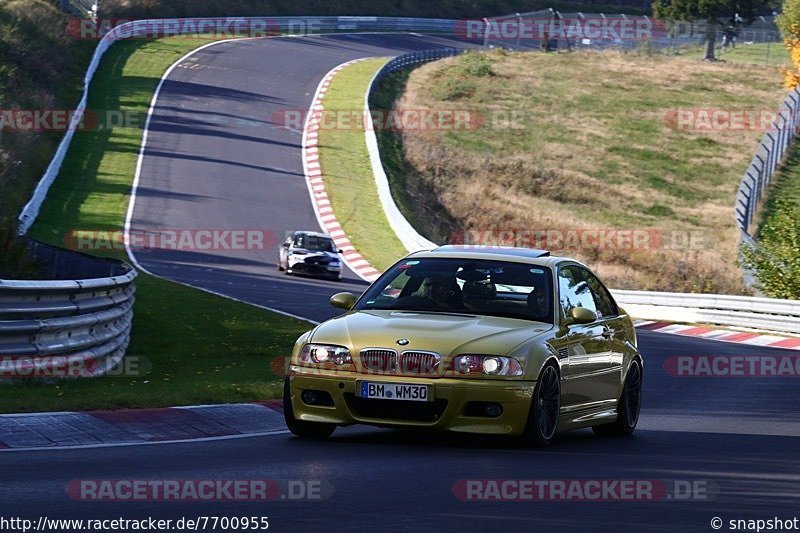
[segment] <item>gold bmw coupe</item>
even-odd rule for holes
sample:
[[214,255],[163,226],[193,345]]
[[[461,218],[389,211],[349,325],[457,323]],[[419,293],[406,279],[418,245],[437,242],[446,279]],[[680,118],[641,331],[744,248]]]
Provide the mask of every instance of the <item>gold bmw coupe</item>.
[[331,304],[347,311],[302,335],[295,344],[284,387],[284,414],[289,431],[301,437],[325,438],[339,426],[365,424],[383,427],[409,427],[474,433],[519,435],[532,445],[548,445],[559,432],[591,426],[598,433],[631,434],[638,422],[642,391],[642,356],[638,349],[634,325],[600,280],[582,263],[544,251],[520,248],[442,246],[433,250],[411,254],[391,267],[359,297],[342,292],[331,297]]

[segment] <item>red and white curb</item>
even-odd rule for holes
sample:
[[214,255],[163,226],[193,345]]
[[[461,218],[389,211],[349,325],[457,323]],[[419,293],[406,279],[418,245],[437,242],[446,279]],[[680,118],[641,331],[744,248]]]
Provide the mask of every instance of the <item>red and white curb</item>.
[[675,324],[663,322],[636,320],[635,325],[638,329],[642,329],[662,333],[674,334],[693,337],[765,347],[800,350],[800,338],[757,333],[735,331],[698,326]]
[[373,267],[356,249],[341,227],[332,208],[331,203],[325,188],[324,177],[320,166],[318,148],[318,135],[323,112],[323,99],[334,76],[345,67],[370,58],[362,58],[343,63],[330,71],[323,77],[317,89],[306,119],[303,132],[302,153],[304,171],[313,207],[320,226],[330,235],[339,249],[343,250],[343,258],[346,265],[355,273],[364,280],[371,282],[378,278],[381,272]]

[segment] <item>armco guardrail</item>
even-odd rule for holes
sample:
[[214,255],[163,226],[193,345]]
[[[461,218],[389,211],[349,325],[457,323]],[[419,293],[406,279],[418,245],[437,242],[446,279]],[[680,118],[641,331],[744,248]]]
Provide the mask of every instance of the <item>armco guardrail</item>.
[[146,36],[189,34],[194,34],[204,30],[234,31],[240,34],[269,35],[281,33],[312,32],[407,32],[452,33],[456,24],[455,20],[388,17],[339,16],[335,17],[242,17],[139,20],[125,23],[115,27],[101,38],[85,75],[83,95],[72,117],[69,127],[45,173],[38,183],[34,193],[19,215],[19,230],[21,234],[27,233],[37,217],[48,191],[58,174],[75,132],[82,120],[86,108],[90,84],[104,54],[117,41]]
[[116,365],[124,357],[129,341],[133,312],[136,271],[121,261],[105,260],[47,246],[40,243],[30,243],[35,258],[47,265],[41,277],[58,278],[43,280],[12,280],[0,279],[0,378],[31,377],[87,377],[103,375]]
[[800,334],[800,301],[725,295],[612,290],[615,299],[632,316],[645,319],[690,323],[703,323],[733,326],[772,331]]
[[[421,250],[430,249],[437,245],[419,234],[402,214],[392,196],[388,179],[383,168],[375,132],[373,128],[366,128],[366,142],[380,201],[390,225],[405,248],[410,252]],[[465,51],[464,49],[446,48],[441,49],[407,53],[396,57],[385,64],[374,76],[367,90],[365,101],[365,116],[371,116],[370,105],[370,100],[376,89],[378,82],[398,70],[411,67],[447,57],[455,56]]]
[[751,225],[757,210],[765,196],[765,191],[770,184],[777,167],[794,139],[800,120],[800,90],[794,89],[787,96],[778,112],[776,120],[772,123],[764,135],[759,148],[752,160],[741,181],[736,200],[735,213],[737,224],[740,230],[741,240],[748,244],[753,244],[751,232]]

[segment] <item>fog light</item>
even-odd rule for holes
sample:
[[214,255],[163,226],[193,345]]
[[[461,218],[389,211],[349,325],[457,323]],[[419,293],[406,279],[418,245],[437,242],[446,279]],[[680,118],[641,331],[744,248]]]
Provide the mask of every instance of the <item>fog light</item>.
[[310,405],[315,405],[319,401],[316,391],[306,390],[301,393],[301,398],[304,403]]
[[322,406],[331,407],[335,405],[330,394],[326,391],[308,390],[301,391],[300,398],[304,404],[312,406]]
[[488,417],[494,418],[498,417],[502,414],[503,410],[502,406],[498,403],[487,403],[484,408],[485,414]]
[[503,408],[501,404],[496,402],[487,402],[475,401],[467,403],[465,410],[465,416],[489,418],[496,418],[501,416],[503,412]]

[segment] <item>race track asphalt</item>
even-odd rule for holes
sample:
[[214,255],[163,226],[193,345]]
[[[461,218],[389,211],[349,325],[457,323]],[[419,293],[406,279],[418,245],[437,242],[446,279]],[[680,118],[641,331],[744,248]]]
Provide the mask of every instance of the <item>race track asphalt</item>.
[[301,160],[302,129],[286,128],[285,114],[301,112],[305,116],[321,78],[331,69],[354,58],[393,56],[411,51],[464,44],[451,39],[402,34],[359,34],[330,36],[266,39],[221,43],[199,51],[174,69],[163,85],[150,123],[131,226],[133,232],[149,233],[164,230],[201,230],[206,229],[263,231],[272,245],[266,250],[136,250],[136,260],[150,272],[264,306],[316,320],[324,320],[334,314],[328,303],[329,296],[340,291],[362,292],[367,285],[348,269],[342,283],[287,277],[276,269],[278,246],[288,231],[303,229],[320,231],[309,197]]
[[[672,355],[784,355],[792,352],[640,331],[639,338],[645,361],[643,410],[638,431],[630,438],[598,437],[586,430],[567,434],[548,449],[526,449],[507,439],[432,434],[357,427],[340,429],[326,442],[303,441],[286,434],[223,441],[69,450],[0,453],[0,501],[4,516],[64,518],[172,518],[206,516],[269,516],[270,531],[637,531],[662,530],[711,531],[711,518],[722,517],[727,532],[729,519],[791,518],[800,515],[800,384],[797,378],[683,378],[670,376],[663,365]],[[276,128],[270,118],[274,110],[307,108],[319,80],[332,67],[355,57],[390,55],[449,42],[408,35],[359,35],[245,41],[211,46],[172,73],[158,102],[134,214],[134,228],[265,228],[280,237],[289,229],[317,227],[302,174],[299,133]],[[351,276],[341,283],[284,277],[275,270],[276,248],[260,253],[141,252],[136,259],[157,274],[318,321],[336,314],[326,300],[336,290],[364,290]],[[322,480],[333,492],[323,501],[221,502],[79,502],[66,493],[69,482],[90,479],[218,479]],[[580,501],[467,502],[456,499],[453,489],[459,481],[482,479],[686,481],[708,489],[705,497],[623,501]]]
[[[206,516],[269,516],[271,531],[495,531],[502,528],[512,531],[710,531],[710,519],[746,519],[791,518],[798,515],[800,470],[800,414],[800,389],[795,378],[674,378],[664,371],[664,362],[670,355],[771,355],[795,353],[641,331],[640,340],[645,356],[645,401],[639,428],[631,438],[599,437],[586,430],[567,434],[548,449],[526,449],[507,439],[421,433],[357,427],[340,429],[327,441],[304,441],[287,434],[223,441],[76,450],[0,453],[0,500],[4,516],[67,518],[171,518]],[[143,480],[248,480],[257,479],[323,481],[330,492],[327,499],[311,501],[225,502],[106,502],[74,500],[66,491],[72,480]],[[706,489],[707,498],[610,501],[460,501],[452,490],[459,481],[475,479],[595,480],[682,481]]]

